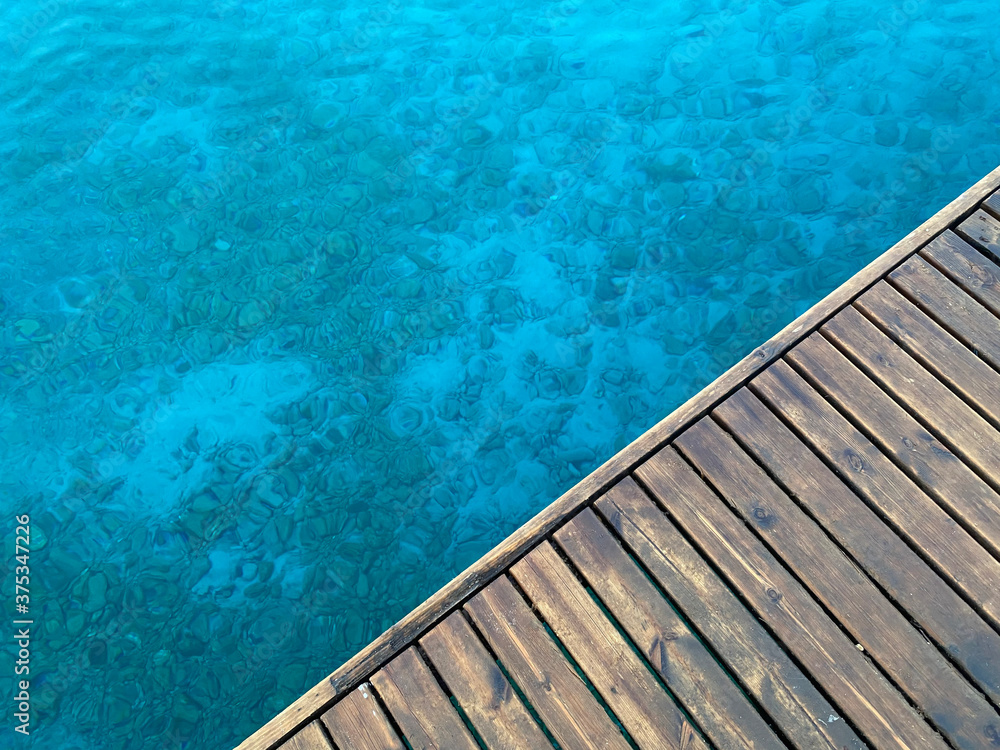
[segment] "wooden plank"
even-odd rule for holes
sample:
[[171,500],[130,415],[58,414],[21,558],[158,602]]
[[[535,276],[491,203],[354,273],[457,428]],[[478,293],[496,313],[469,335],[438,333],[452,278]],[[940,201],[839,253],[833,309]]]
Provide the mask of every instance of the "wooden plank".
[[620,543],[599,520],[592,509],[586,508],[554,534],[556,540],[602,601],[673,693],[719,750],[735,750],[745,748],[776,748],[784,746],[746,697],[710,653],[622,548]]
[[984,208],[988,209],[995,216],[1000,216],[1000,191],[996,191],[984,201]]
[[455,612],[426,634],[420,642],[435,668],[457,700],[481,738],[491,750],[516,750],[549,747],[548,741],[516,694],[509,682],[461,613]]
[[830,704],[666,517],[647,497],[631,478],[627,478],[596,501],[595,506],[693,625],[714,651],[795,747],[805,750],[838,750],[865,746],[848,723],[842,720],[837,709]]
[[543,542],[511,568],[511,574],[521,586],[557,636],[639,747],[649,750],[672,748],[705,748],[704,742],[661,686],[607,618],[549,543]]
[[878,383],[899,402],[903,404],[942,439],[949,449],[977,469],[995,489],[1000,483],[1000,433],[948,388],[881,332],[858,311],[848,307],[820,328],[825,337],[833,342],[871,379]]
[[412,750],[478,750],[478,745],[472,737],[461,718],[416,650],[411,647],[400,654],[381,670],[372,676],[371,682]]
[[[848,417],[862,428],[885,453],[890,456],[911,475],[924,491],[940,502],[958,521],[995,554],[1000,554],[1000,496],[965,464],[853,365],[827,341],[815,333],[788,353],[788,359],[831,398]],[[935,409],[935,405],[928,402],[924,407],[929,413]]]
[[756,397],[746,389],[741,389],[712,413],[738,440],[823,526],[911,616],[975,681],[978,686],[995,701],[1000,702],[1000,637],[943,580]]
[[561,747],[571,750],[596,750],[600,748],[628,750],[628,743],[555,644],[523,599],[505,576],[495,580],[465,605],[465,609],[548,730]]
[[[965,242],[957,235],[948,231],[921,250],[920,256],[929,262],[981,304],[996,315],[1000,314],[1000,268],[983,254]],[[988,220],[1000,231],[1000,224],[990,217]]]
[[315,721],[304,726],[300,731],[288,738],[286,742],[281,746],[282,750],[333,750],[332,746],[324,734],[318,722]]
[[[955,747],[972,749],[984,747],[1000,718],[979,692],[975,691],[929,641],[925,640],[867,577],[799,507],[766,475],[757,463],[739,447],[734,439],[707,417],[684,432],[674,443],[721,499],[764,539],[773,557],[795,572],[797,578],[899,687]],[[751,546],[756,540],[719,507],[719,511]]]
[[376,700],[368,683],[364,683],[345,696],[322,715],[321,719],[331,737],[338,747],[356,750],[405,750],[405,746],[396,733],[381,707]]
[[926,723],[793,578],[699,478],[671,447],[666,447],[635,470],[637,475],[662,505],[692,537],[704,555],[723,572],[757,616],[762,619],[829,695],[835,696],[841,710],[872,743],[880,747],[945,749],[944,740]]
[[995,258],[1000,257],[1000,222],[986,211],[977,210],[960,224],[957,231],[971,242],[981,247]]
[[801,439],[833,466],[843,480],[917,549],[922,553],[941,575],[966,596],[994,627],[1000,626],[1000,593],[994,583],[1000,579],[1000,563],[856,429],[785,362],[778,362],[750,383],[750,390],[782,415]]
[[932,318],[945,328],[956,338],[995,368],[1000,369],[1000,328],[994,315],[984,308],[919,256],[914,256],[888,275],[888,279]]
[[1000,374],[928,317],[895,289],[884,282],[880,282],[855,302],[855,307],[875,322],[894,341],[958,393],[996,426],[1000,427]]
[[317,715],[337,697],[353,689],[382,664],[419,637],[452,610],[508,568],[516,559],[592,499],[618,482],[637,464],[773,361],[838,310],[850,302],[939,233],[971,213],[980,202],[1000,187],[1000,171],[998,167],[765,343],[746,356],[705,389],[619,452],[448,584],[243,742],[236,750],[271,750],[285,737]]

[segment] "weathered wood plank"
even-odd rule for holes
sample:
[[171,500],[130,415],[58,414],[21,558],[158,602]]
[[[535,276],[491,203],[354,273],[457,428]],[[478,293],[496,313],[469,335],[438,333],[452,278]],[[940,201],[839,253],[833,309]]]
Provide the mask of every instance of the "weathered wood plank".
[[[787,358],[818,386],[890,456],[912,476],[925,492],[937,500],[982,543],[996,555],[1000,553],[1000,496],[953,453],[909,415],[819,334],[813,334],[788,353]],[[928,402],[924,407],[930,411],[934,406]]]
[[974,244],[979,245],[995,258],[1000,257],[1000,222],[986,211],[977,210],[958,226],[957,232]]
[[830,695],[836,696],[841,709],[874,745],[899,748],[936,748],[942,750],[948,746],[827,616],[819,606],[703,482],[671,447],[664,448],[636,469],[636,474],[667,510],[695,540],[703,554],[722,570],[755,613],[764,621]]
[[984,203],[984,208],[990,210],[994,216],[1000,216],[1000,190],[987,197]]
[[[948,231],[920,251],[920,256],[930,263],[977,301],[996,315],[1000,315],[1000,269],[980,252],[965,242],[957,235]],[[989,219],[999,230],[1000,224],[993,219]]]
[[571,750],[597,750],[601,748],[628,750],[628,743],[566,659],[506,576],[495,580],[464,607],[499,659],[537,713],[547,729],[561,747]]
[[996,426],[1000,428],[1000,374],[927,316],[896,290],[884,282],[880,282],[855,302],[855,307],[877,323],[888,336],[938,377],[949,385]]
[[324,734],[318,723],[315,721],[304,726],[299,732],[288,738],[286,742],[281,746],[281,750],[333,750],[332,746]]
[[555,539],[611,613],[660,675],[671,691],[719,750],[739,750],[745,748],[776,748],[784,746],[742,692],[622,548],[620,543],[599,520],[592,509],[586,508],[554,534]]
[[406,750],[404,745],[394,730],[374,696],[369,683],[364,683],[336,703],[320,717],[338,748],[357,750]]
[[284,738],[317,715],[336,698],[355,687],[381,665],[420,636],[462,602],[502,572],[523,553],[593,498],[623,478],[633,467],[770,363],[780,357],[787,349],[884,276],[891,269],[922,247],[927,241],[967,215],[1000,186],[1000,168],[997,168],[781,331],[726,372],[712,384],[605,463],[447,585],[239,745],[238,750],[271,750]]
[[[929,641],[925,640],[865,575],[797,505],[757,465],[717,423],[706,417],[681,434],[675,444],[732,510],[767,543],[773,556],[784,563],[867,653],[955,746],[972,750],[985,747],[1000,724],[1000,718],[979,692],[975,691]],[[732,530],[746,537],[745,544],[754,545],[753,537],[730,520]],[[719,507],[720,517],[732,518]]]
[[1000,703],[1000,636],[942,579],[755,396],[746,389],[741,389],[713,411],[713,415],[814,517],[964,670],[986,694]]
[[371,681],[412,750],[478,750],[478,746],[455,709],[416,650],[411,647],[401,653],[381,670],[372,676]]
[[460,612],[455,612],[422,637],[420,643],[437,671],[459,703],[480,736],[491,750],[516,750],[549,747],[548,741],[512,688],[509,682]]
[[996,317],[919,256],[914,256],[888,275],[888,279],[901,291],[956,338],[996,368],[1000,369],[1000,330]]
[[639,747],[649,750],[672,748],[704,748],[705,744],[695,730],[597,605],[549,543],[544,541],[511,568],[511,574],[524,590],[549,625]]
[[800,438],[834,467],[843,480],[931,562],[940,574],[967,597],[994,627],[1000,626],[1000,593],[994,582],[1000,579],[1000,563],[931,498],[918,487],[785,362],[777,362],[752,381],[749,389],[786,419]]
[[830,704],[666,517],[649,499],[631,478],[627,478],[597,500],[595,506],[684,614],[733,674],[738,675],[742,685],[794,745],[805,750],[838,750],[865,746],[835,708]]
[[980,472],[995,489],[1000,485],[1000,433],[941,382],[881,332],[858,311],[849,306],[821,327],[821,332],[832,341],[871,379],[878,383],[899,402],[905,405],[942,438],[952,452],[957,454]]

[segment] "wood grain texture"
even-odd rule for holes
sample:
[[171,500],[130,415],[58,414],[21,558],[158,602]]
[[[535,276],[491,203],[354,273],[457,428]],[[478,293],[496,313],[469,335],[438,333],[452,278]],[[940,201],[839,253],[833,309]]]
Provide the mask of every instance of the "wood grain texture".
[[548,542],[543,542],[512,567],[511,574],[524,590],[535,606],[639,747],[647,750],[705,748],[704,742],[642,662],[603,613]]
[[827,322],[821,329],[824,336],[836,345],[868,377],[882,386],[882,390],[893,395],[894,399],[904,405],[941,439],[950,450],[976,469],[996,489],[1000,483],[1000,433],[945,385],[882,333],[858,311],[850,306]]
[[1000,370],[1000,330],[996,317],[919,256],[913,256],[887,276],[895,287],[914,302],[926,313],[979,356],[996,368]]
[[[889,456],[909,473],[926,493],[935,498],[957,520],[996,555],[1000,555],[1000,496],[941,442],[901,408],[893,399],[880,389],[827,341],[815,333],[789,352],[788,359],[816,385]],[[927,403],[924,408],[928,413],[936,410],[937,404]]]
[[[674,444],[712,488],[765,543],[776,563],[780,560],[866,652],[954,746],[971,750],[985,747],[1000,725],[1000,717],[948,662],[935,647],[914,629],[900,611],[828,537],[822,528],[793,502],[717,423],[706,417],[684,432]],[[741,532],[749,545],[755,542],[753,535]]]
[[934,566],[938,573],[965,595],[995,628],[1000,624],[1000,594],[993,582],[1000,579],[1000,563],[934,501],[913,483],[910,479],[785,362],[778,362],[750,383],[750,390],[786,420],[798,436],[833,467],[844,481]]
[[595,592],[680,702],[719,750],[739,750],[745,748],[778,748],[784,746],[735,683],[624,550],[620,543],[600,521],[592,509],[586,508],[572,520],[556,532],[555,539]]
[[763,620],[830,696],[835,696],[840,709],[872,743],[885,748],[947,748],[945,742],[923,719],[841,631],[812,598],[716,496],[671,447],[663,449],[636,469],[636,474],[668,512],[693,537],[701,552],[719,568],[757,616]]
[[406,750],[375,697],[369,683],[363,683],[332,706],[321,716],[321,720],[338,748],[357,750]]
[[731,672],[738,676],[743,687],[796,747],[810,750],[866,747],[849,725],[840,718],[839,710],[830,704],[668,519],[651,501],[631,478],[627,478],[596,501],[595,507],[664,590]]
[[300,731],[291,737],[281,746],[282,750],[333,750],[332,746],[324,734],[318,722],[313,722],[303,727]]
[[[948,231],[921,250],[920,256],[933,265],[971,296],[996,315],[1000,315],[1000,268],[983,254],[965,242],[957,234]],[[1000,223],[984,214],[985,220],[990,223],[995,231],[1000,231]]]
[[240,744],[237,750],[271,750],[298,728],[306,724],[339,696],[345,694],[503,571],[532,546],[591,499],[622,479],[633,467],[766,366],[781,356],[787,349],[851,301],[938,234],[970,214],[979,203],[1000,187],[999,166],[764,344],[744,358],[710,385],[580,482],[369,645]]
[[478,750],[478,746],[455,709],[416,650],[411,647],[400,654],[381,670],[373,675],[371,681],[412,750]]
[[880,282],[855,302],[854,306],[861,311],[895,342],[972,405],[996,427],[1000,427],[1000,374],[927,316],[896,290],[884,282]]
[[[989,213],[981,209],[976,211],[959,225],[956,231],[970,242],[982,248],[994,258],[1000,257],[1000,221]],[[994,284],[997,278],[993,276]],[[994,286],[992,292],[996,291]]]
[[497,579],[464,606],[466,610],[497,656],[560,746],[572,750],[594,750],[601,748],[628,750],[629,745],[530,609],[520,594],[505,576]]
[[548,747],[549,743],[520,700],[496,663],[460,612],[455,612],[422,637],[420,643],[435,668],[457,700],[481,738],[491,750],[516,750]]
[[713,411],[713,415],[787,490],[908,613],[923,630],[950,655],[995,702],[1000,702],[1000,636],[939,576],[756,397],[746,389],[741,389]]
[[995,217],[1000,217],[1000,191],[998,191],[993,193],[984,201],[983,208],[991,213]]

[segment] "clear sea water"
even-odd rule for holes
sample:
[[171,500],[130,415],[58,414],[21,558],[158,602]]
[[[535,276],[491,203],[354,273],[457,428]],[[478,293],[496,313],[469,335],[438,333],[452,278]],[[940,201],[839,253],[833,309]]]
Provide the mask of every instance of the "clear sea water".
[[[0,444],[4,617],[13,616],[13,515],[30,513],[34,533],[31,563],[33,735],[22,742],[6,709],[3,747],[223,750],[237,743],[552,500],[1000,162],[999,51],[991,3],[863,0],[529,0],[309,0],[9,0],[0,7]],[[13,694],[13,646],[6,636],[0,693]]]

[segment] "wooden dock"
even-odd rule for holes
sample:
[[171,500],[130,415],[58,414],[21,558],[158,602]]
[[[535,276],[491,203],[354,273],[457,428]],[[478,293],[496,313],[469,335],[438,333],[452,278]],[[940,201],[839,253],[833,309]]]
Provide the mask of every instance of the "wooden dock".
[[239,746],[239,750],[614,748],[847,748],[1000,748],[1000,254],[1000,173],[997,169],[698,395],[625,449]]

